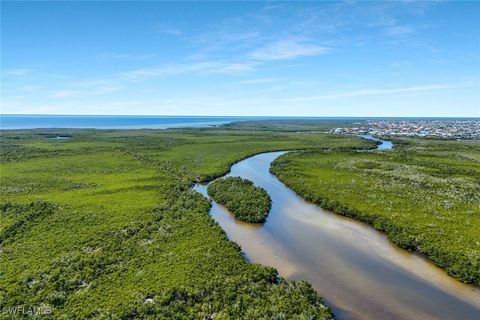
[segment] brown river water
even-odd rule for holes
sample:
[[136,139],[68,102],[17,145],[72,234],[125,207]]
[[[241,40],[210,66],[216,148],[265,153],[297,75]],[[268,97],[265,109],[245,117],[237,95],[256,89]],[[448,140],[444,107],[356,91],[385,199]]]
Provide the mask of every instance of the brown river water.
[[[449,276],[425,257],[400,248],[390,242],[384,234],[361,222],[332,213],[304,200],[269,173],[270,163],[285,152],[269,152],[248,158],[232,166],[229,176],[240,176],[267,190],[272,199],[272,208],[265,224],[253,224],[240,222],[226,209],[212,201],[211,215],[227,233],[229,239],[239,244],[248,261],[274,267],[288,280],[306,280],[315,288],[333,310],[337,319],[470,319],[475,320],[480,319],[480,288],[462,283]],[[196,185],[194,189],[208,197],[205,185]]]

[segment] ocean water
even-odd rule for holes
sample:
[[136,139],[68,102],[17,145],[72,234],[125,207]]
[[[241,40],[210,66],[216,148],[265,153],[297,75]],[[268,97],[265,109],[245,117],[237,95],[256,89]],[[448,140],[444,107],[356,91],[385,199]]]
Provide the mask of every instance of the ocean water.
[[269,117],[223,117],[201,116],[98,116],[41,115],[0,115],[0,129],[24,129],[47,128],[85,128],[108,129],[159,129],[189,127],[204,127],[220,125],[235,121],[248,120],[262,120],[269,119]]
[[479,120],[480,118],[442,118],[376,117],[296,117],[242,116],[154,116],[98,115],[10,115],[0,114],[0,130],[13,129],[57,128],[84,128],[107,129],[157,129],[195,127],[203,127],[216,126],[236,121],[269,120],[287,120],[291,119],[304,120]]

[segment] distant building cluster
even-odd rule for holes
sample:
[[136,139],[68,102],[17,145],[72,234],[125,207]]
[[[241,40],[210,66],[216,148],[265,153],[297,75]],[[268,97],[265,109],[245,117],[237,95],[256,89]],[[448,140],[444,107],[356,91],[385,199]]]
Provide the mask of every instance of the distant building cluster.
[[337,128],[332,129],[329,133],[342,134],[350,134],[354,135],[363,134],[370,134],[376,136],[421,137],[451,139],[480,139],[480,120],[370,120],[356,124],[351,127]]

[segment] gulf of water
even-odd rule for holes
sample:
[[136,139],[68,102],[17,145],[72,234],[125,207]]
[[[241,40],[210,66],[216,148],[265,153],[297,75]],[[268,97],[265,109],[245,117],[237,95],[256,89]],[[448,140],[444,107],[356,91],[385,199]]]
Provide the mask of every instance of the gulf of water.
[[24,129],[47,128],[85,128],[108,129],[160,129],[186,127],[205,127],[226,124],[234,121],[249,120],[259,120],[270,119],[267,117],[223,117],[201,116],[105,116],[53,115],[0,115],[0,129]]

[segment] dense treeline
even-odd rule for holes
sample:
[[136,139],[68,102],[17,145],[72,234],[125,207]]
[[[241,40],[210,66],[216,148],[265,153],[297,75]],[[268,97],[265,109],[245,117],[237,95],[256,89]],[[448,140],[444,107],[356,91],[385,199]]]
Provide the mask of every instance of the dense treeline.
[[[293,121],[290,119],[279,119],[271,120],[264,120],[242,121],[234,122],[224,125],[224,128],[237,130],[240,129],[246,129],[255,131],[264,130],[276,132],[328,132],[330,129],[340,127],[347,127],[360,126],[367,123],[365,120],[335,120],[331,119],[327,120],[313,119],[297,119]],[[337,135],[340,139],[343,137]]]
[[[253,154],[266,151],[307,148],[371,148],[373,144],[354,138],[342,138],[319,134],[254,133],[238,130],[205,129],[201,130],[48,130],[5,131],[1,133],[0,208],[0,310],[17,306],[34,307],[49,306],[53,314],[42,318],[65,319],[131,319],[136,318],[208,319],[214,317],[220,319],[330,319],[332,315],[309,284],[283,281],[273,269],[247,263],[243,260],[239,246],[228,240],[224,232],[209,215],[209,201],[191,189],[193,183],[224,174],[232,163]],[[71,139],[61,141],[46,139],[52,135],[69,135]],[[1,313],[0,318],[13,319],[14,315]]]
[[228,178],[219,179],[208,185],[208,194],[218,203],[225,206],[230,211],[234,214],[237,219],[247,222],[259,223],[263,223],[268,215],[271,205],[271,200],[269,195],[263,188],[255,186],[252,181],[238,177],[226,177]]
[[386,233],[390,239],[401,247],[411,250],[416,250],[427,255],[439,266],[443,268],[451,275],[467,283],[480,284],[480,144],[476,142],[443,141],[412,139],[398,139],[394,142],[397,147],[393,151],[380,153],[326,152],[295,153],[284,155],[272,163],[271,171],[283,182],[306,199],[334,212],[359,219]]

